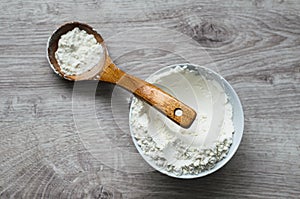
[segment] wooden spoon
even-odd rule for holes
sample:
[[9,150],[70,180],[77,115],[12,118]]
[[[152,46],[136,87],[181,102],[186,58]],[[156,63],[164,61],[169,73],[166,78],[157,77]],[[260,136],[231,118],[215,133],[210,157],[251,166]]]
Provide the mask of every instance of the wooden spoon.
[[[53,70],[62,77],[68,80],[76,81],[81,80],[98,80],[115,84],[120,86],[128,90],[154,107],[180,126],[186,128],[190,127],[196,116],[196,112],[191,108],[169,94],[157,87],[136,77],[130,75],[119,69],[112,61],[107,51],[103,38],[91,27],[89,25],[77,22],[71,22],[63,25],[55,31],[49,39],[47,49],[49,62]],[[66,75],[62,72],[58,63],[55,57],[55,53],[58,48],[58,42],[61,36],[74,29],[76,26],[81,30],[85,30],[89,34],[93,34],[95,38],[103,47],[105,54],[104,62],[100,63],[90,70],[79,75]]]

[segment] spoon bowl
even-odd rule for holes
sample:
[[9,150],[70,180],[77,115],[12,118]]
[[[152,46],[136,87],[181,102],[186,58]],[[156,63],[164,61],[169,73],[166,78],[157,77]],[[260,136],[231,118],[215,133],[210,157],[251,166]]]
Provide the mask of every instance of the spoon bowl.
[[[117,67],[113,62],[108,53],[104,40],[99,33],[98,33],[90,26],[86,24],[78,22],[71,22],[63,25],[56,30],[49,39],[47,48],[48,58],[51,67],[55,73],[68,80],[74,81],[83,80],[98,80],[118,85],[124,88],[138,97],[142,99],[165,115],[174,122],[184,128],[189,128],[195,119],[197,114],[192,108],[177,99],[156,86],[126,73]],[[87,32],[89,34],[93,35],[99,44],[101,44],[104,50],[103,56],[98,64],[89,70],[79,75],[66,75],[61,69],[56,59],[55,54],[58,48],[58,43],[62,35],[63,35],[72,30],[76,27]]]
[[[107,49],[104,43],[104,41],[101,35],[96,32],[92,27],[86,24],[81,23],[77,22],[70,22],[72,23],[67,23],[58,28],[51,36],[48,41],[47,52],[48,56],[47,57],[51,67],[55,73],[68,80],[74,81],[83,80],[95,79],[95,78],[101,71],[104,65],[104,61],[105,61],[108,55]],[[88,34],[92,34],[95,38],[97,42],[101,45],[104,51],[103,57],[99,63],[90,70],[86,72],[79,75],[66,75],[61,69],[59,65],[55,56],[55,52],[57,51],[58,47],[58,43],[62,35],[63,35],[74,29],[76,27],[87,32]]]

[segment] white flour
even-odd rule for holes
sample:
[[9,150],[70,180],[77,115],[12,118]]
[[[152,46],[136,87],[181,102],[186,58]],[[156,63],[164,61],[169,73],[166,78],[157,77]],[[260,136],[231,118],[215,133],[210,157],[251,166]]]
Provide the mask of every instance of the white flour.
[[60,66],[62,72],[66,75],[79,75],[90,70],[100,62],[100,60],[103,56],[103,47],[97,41],[93,35],[89,34],[85,31],[78,28],[74,28],[74,29],[61,36],[61,37],[58,43],[58,48],[56,52],[55,51],[55,56]]
[[185,129],[175,124],[148,104],[134,97],[132,104],[130,121],[133,134],[142,152],[148,157],[147,159],[158,167],[176,175],[196,174],[214,167],[216,163],[223,159],[227,154],[232,143],[232,138],[234,130],[232,119],[232,107],[222,87],[214,80],[210,80],[185,67],[177,66],[177,67],[153,77],[149,81],[163,86],[168,89],[171,94],[193,108],[197,112],[197,116],[193,124],[189,129]]

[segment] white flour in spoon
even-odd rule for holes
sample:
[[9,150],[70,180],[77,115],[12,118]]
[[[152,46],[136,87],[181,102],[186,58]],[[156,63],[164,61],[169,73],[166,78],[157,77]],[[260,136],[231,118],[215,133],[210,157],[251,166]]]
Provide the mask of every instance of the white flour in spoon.
[[197,174],[203,171],[211,169],[221,160],[226,156],[232,143],[232,139],[234,130],[232,118],[232,105],[229,103],[228,98],[223,89],[215,80],[207,79],[206,77],[199,75],[196,71],[187,69],[187,67],[178,66],[165,72],[150,78],[149,82],[161,85],[169,90],[168,92],[191,107],[197,112],[197,116],[191,127],[187,129],[182,128],[170,120],[146,103],[134,97],[131,107],[131,115],[130,120],[132,132],[142,152],[146,155],[147,159],[158,167],[162,169],[177,175]]
[[87,32],[76,27],[72,30],[61,36],[58,43],[58,48],[55,53],[55,57],[59,65],[62,72],[66,75],[80,75],[90,70],[98,64],[103,56],[104,52],[103,47],[100,45],[92,34],[88,34]]

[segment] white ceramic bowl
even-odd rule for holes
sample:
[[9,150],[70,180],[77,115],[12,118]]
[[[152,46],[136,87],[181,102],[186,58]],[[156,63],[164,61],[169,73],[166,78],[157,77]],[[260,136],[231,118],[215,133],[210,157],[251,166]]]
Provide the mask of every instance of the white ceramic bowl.
[[[194,175],[189,174],[185,175],[176,175],[173,173],[159,167],[154,163],[151,158],[145,155],[140,147],[137,142],[134,136],[132,126],[130,126],[131,135],[134,143],[138,151],[145,161],[156,170],[162,173],[172,177],[184,179],[189,179],[201,177],[205,176],[214,172],[218,170],[226,164],[233,156],[237,150],[240,144],[242,138],[244,126],[244,116],[242,106],[238,96],[234,90],[228,82],[221,76],[215,72],[207,68],[200,66],[192,64],[178,64],[174,65],[168,66],[159,70],[154,73],[148,78],[145,80],[151,79],[152,77],[165,72],[179,65],[180,66],[186,65],[190,70],[197,70],[200,74],[213,79],[219,83],[223,88],[228,97],[228,99],[232,106],[233,114],[233,122],[234,128],[233,141],[228,153],[226,157],[217,163],[212,169],[204,171]],[[131,105],[130,110],[129,120],[131,121],[132,117],[132,107]]]

